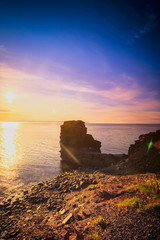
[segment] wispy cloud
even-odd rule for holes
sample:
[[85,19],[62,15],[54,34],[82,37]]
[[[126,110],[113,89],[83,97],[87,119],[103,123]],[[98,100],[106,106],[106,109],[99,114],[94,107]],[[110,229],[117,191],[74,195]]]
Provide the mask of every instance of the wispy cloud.
[[[78,81],[72,82],[68,79],[66,80],[63,75],[47,76],[46,77],[44,72],[42,75],[32,74],[16,69],[5,64],[0,64],[0,73],[1,93],[10,89],[15,89],[18,93],[19,99],[24,105],[24,111],[28,114],[29,112],[36,116],[36,111],[46,112],[47,117],[47,109],[53,112],[53,109],[56,109],[54,113],[58,115],[60,119],[65,119],[65,116],[74,116],[77,110],[81,111],[83,114],[76,115],[84,118],[84,112],[87,117],[86,120],[92,118],[96,121],[100,121],[100,119],[105,119],[102,121],[113,122],[115,118],[117,122],[132,122],[145,121],[145,118],[151,122],[152,114],[158,119],[160,114],[159,109],[159,101],[156,100],[157,92],[148,91],[144,88],[141,88],[133,77],[124,74],[119,77],[130,80],[129,84],[127,86],[122,83],[116,84],[111,84],[109,90],[107,87],[103,89],[98,89],[90,83]],[[1,109],[3,113],[7,112],[7,108]],[[16,112],[18,108],[19,108],[17,104]]]
[[[40,76],[36,74],[32,74],[10,67],[5,64],[0,64],[0,81],[4,87],[15,87],[26,91],[37,92],[41,94],[48,95],[56,93],[64,92],[66,97],[67,91],[70,96],[71,91],[74,98],[77,94],[81,94],[87,97],[87,94],[91,94],[94,96],[99,96],[107,100],[113,101],[113,102],[118,104],[122,103],[124,104],[129,102],[135,104],[135,100],[142,97],[144,100],[144,95],[146,95],[145,89],[140,88],[136,82],[133,78],[129,76],[124,74],[121,76],[125,79],[130,80],[130,84],[127,86],[122,83],[116,84],[112,84],[109,89],[103,89],[98,89],[90,83],[78,81],[72,82],[68,79],[62,77],[64,76],[57,75],[49,77],[44,75]],[[152,92],[147,92],[147,98],[152,99],[157,95],[156,91]]]
[[0,63],[0,79],[1,87],[6,88],[21,88],[19,89],[28,87],[26,86],[30,87],[32,82],[34,83],[34,82],[39,80],[42,79],[41,77],[33,74],[29,74],[15,68],[11,67],[4,63]]

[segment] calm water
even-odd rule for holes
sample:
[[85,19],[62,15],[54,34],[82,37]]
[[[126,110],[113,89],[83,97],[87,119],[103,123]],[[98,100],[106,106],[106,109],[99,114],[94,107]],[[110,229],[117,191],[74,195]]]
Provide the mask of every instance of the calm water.
[[[3,188],[9,189],[15,187],[34,182],[42,181],[56,176],[61,171],[60,164],[59,143],[60,127],[61,123],[13,123],[1,122],[0,125],[0,183],[2,187],[0,190]],[[102,142],[102,152],[107,153],[127,153],[128,147],[137,139],[140,134],[146,133],[160,129],[160,125],[132,125],[110,124],[86,124],[89,133],[93,135],[94,138]]]

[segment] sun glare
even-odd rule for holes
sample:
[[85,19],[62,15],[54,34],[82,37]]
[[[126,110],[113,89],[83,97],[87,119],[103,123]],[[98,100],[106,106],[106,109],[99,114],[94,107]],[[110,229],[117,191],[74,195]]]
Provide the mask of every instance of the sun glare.
[[16,132],[18,128],[18,123],[16,122],[3,122],[2,125],[3,132],[2,133],[2,141],[0,142],[1,146],[0,145],[2,152],[2,160],[1,165],[4,167],[8,167],[14,165],[17,158],[16,139]]
[[5,95],[5,96],[10,104],[11,103],[12,103],[15,98],[16,98],[16,94],[12,92],[7,92]]

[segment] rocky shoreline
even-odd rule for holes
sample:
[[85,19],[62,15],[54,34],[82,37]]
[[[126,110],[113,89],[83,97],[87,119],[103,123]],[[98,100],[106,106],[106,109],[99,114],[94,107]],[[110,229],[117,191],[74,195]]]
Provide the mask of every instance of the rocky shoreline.
[[[54,239],[58,240],[89,239],[160,239],[160,227],[159,223],[160,217],[160,176],[157,174],[127,175],[122,176],[118,175],[109,175],[106,169],[92,170],[87,170],[76,170],[71,172],[67,172],[58,176],[53,179],[33,185],[20,192],[15,195],[10,196],[1,203],[0,208],[1,215],[0,220],[1,231],[0,235],[0,239]],[[134,203],[126,205],[122,204],[125,199],[131,199]],[[149,192],[141,191],[138,186],[148,187]],[[153,189],[157,186],[156,190]]]
[[[80,131],[72,130],[71,123],[67,122],[62,128],[61,143],[61,155],[65,160],[73,162],[75,160],[73,156],[80,159],[79,169],[63,173],[50,180],[31,185],[5,195],[0,204],[0,239],[10,239],[25,240],[35,239],[76,240],[113,239],[117,240],[140,239],[156,240],[160,239],[160,163],[159,159],[160,141],[160,130],[156,132],[140,136],[138,140],[129,148],[128,155],[122,155],[102,154],[100,151],[100,142],[96,140],[90,135],[88,135],[85,127],[82,121],[73,121],[73,125],[78,126]],[[136,174],[140,172],[144,174]]]

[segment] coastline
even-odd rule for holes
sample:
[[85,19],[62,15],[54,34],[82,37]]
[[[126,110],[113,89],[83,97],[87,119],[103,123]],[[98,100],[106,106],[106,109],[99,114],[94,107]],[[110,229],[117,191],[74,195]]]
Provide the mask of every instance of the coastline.
[[[26,186],[14,192],[8,193],[0,204],[0,239],[30,239],[80,240],[105,239],[146,239],[155,240],[160,238],[160,227],[159,223],[160,211],[160,173],[159,169],[160,129],[158,131],[139,136],[139,139],[129,146],[128,155],[120,155],[104,154],[98,151],[94,151],[82,152],[85,158],[78,159],[82,162],[78,169],[63,173],[49,180]],[[84,128],[84,141],[87,136],[87,140],[93,149],[99,149],[100,143],[91,136],[86,134],[86,128]],[[79,146],[76,150],[70,147],[66,152],[72,160],[73,156],[72,151],[79,155]],[[70,136],[67,132],[67,140],[61,136],[67,143],[70,143]],[[77,136],[72,143],[83,143],[83,141],[77,142]],[[79,137],[80,131],[77,131]],[[87,146],[90,151],[90,145]],[[80,124],[84,125],[82,121]]]
[[[134,239],[150,239],[158,239],[160,236],[159,215],[160,203],[159,194],[156,199],[153,194],[141,193],[138,189],[130,192],[130,188],[139,184],[144,184],[149,181],[154,181],[160,183],[160,174],[117,175],[109,175],[107,169],[91,170],[75,170],[71,172],[67,172],[59,175],[53,179],[35,184],[21,192],[20,197],[10,197],[3,202],[0,206],[1,218],[1,239],[65,239],[107,239]],[[141,200],[141,207],[138,205],[120,207],[120,203],[126,199],[135,197]],[[155,208],[144,210],[149,203],[157,204]]]

